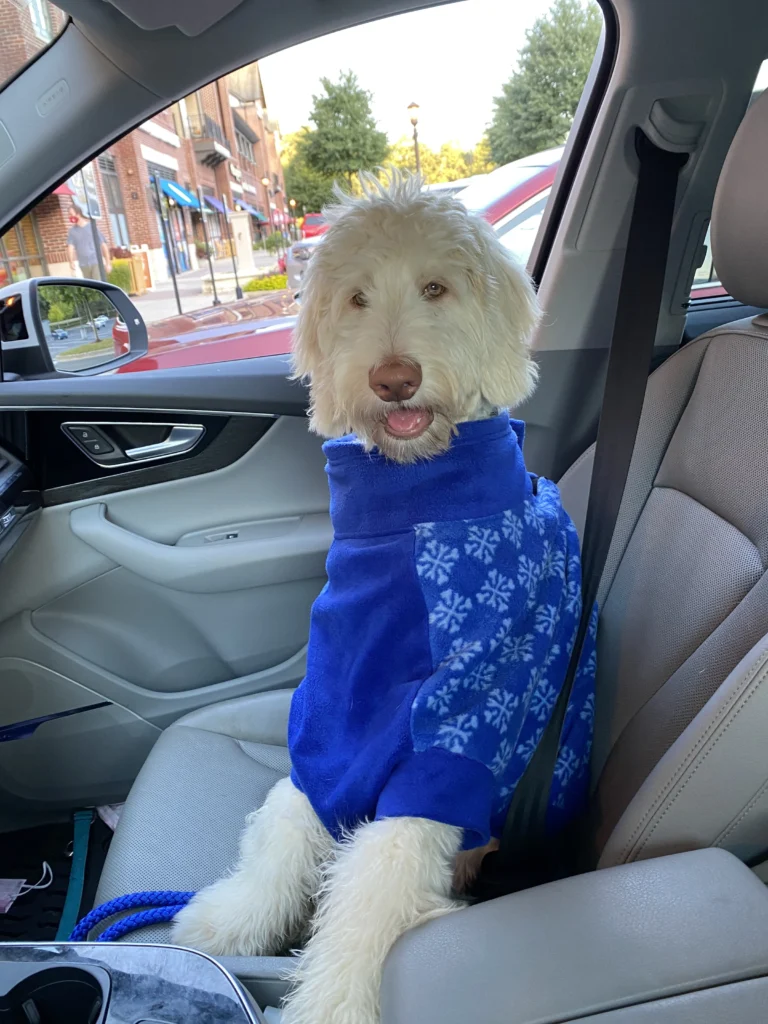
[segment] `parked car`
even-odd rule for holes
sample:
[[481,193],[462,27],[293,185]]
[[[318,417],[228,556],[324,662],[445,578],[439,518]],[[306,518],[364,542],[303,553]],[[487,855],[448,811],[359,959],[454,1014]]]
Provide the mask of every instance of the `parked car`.
[[476,175],[463,179],[459,179],[449,182],[443,182],[431,184],[425,186],[425,191],[451,195],[456,195],[471,184],[485,177],[485,175]]
[[321,213],[314,212],[306,214],[302,226],[302,230],[303,238],[307,239],[315,237],[324,233],[328,228],[328,224],[325,218]]
[[317,245],[323,238],[325,234],[319,234],[307,239],[294,243],[288,250],[285,262],[285,271],[287,275],[287,287],[295,291],[300,289],[301,281],[309,260],[313,254]]

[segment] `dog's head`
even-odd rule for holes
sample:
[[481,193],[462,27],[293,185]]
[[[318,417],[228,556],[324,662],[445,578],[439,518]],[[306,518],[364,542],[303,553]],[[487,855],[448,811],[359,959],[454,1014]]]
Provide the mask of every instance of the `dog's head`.
[[328,438],[354,431],[368,447],[376,445],[386,456],[404,463],[446,451],[456,423],[490,415],[494,409],[515,406],[532,391],[537,376],[528,343],[539,314],[536,297],[527,274],[506,251],[486,222],[471,214],[456,199],[422,191],[419,179],[394,172],[384,185],[369,176],[361,176],[364,194],[361,198],[339,197],[339,204],[327,211],[332,226],[316,249],[303,282],[301,308],[294,337],[294,372],[310,380],[312,429]]

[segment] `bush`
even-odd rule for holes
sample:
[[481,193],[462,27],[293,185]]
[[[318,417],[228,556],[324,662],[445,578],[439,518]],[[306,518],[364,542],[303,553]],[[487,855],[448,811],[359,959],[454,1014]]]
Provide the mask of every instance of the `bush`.
[[112,268],[108,276],[108,282],[120,288],[125,292],[129,294],[134,291],[132,267],[130,259],[115,259],[112,263]]
[[198,259],[206,259],[208,255],[209,250],[209,246],[202,242],[196,241],[195,244],[196,252]]
[[266,276],[255,278],[249,281],[243,286],[243,290],[248,292],[281,290],[287,288],[287,275],[274,274]]
[[283,239],[282,235],[279,231],[275,231],[266,237],[264,244],[268,253],[273,253],[283,246]]

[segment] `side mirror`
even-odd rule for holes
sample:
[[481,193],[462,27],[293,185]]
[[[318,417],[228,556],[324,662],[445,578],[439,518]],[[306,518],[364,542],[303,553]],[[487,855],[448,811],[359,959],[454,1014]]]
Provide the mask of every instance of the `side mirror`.
[[12,374],[22,378],[67,374],[89,375],[112,369],[147,352],[147,331],[141,314],[122,290],[108,283],[64,278],[35,278],[0,289],[0,339],[3,373],[6,378]]

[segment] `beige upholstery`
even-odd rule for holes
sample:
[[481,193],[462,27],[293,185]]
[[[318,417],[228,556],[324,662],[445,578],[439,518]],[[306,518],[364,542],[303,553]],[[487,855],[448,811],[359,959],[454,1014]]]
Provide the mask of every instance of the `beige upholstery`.
[[[768,626],[768,318],[760,317],[720,327],[683,348],[651,377],[619,520],[599,593],[601,608],[593,776],[597,826],[596,843],[604,865],[706,845],[721,845],[748,860],[768,849],[768,809],[761,794],[768,781],[768,747],[759,741],[768,734],[760,717],[763,655]],[[736,136],[718,187],[713,218],[714,262],[731,293],[745,303],[768,306],[768,197],[760,170],[768,160],[768,93],[755,103]],[[591,473],[592,457],[588,452],[561,480],[564,501],[582,524]]]
[[[746,320],[713,331],[682,349],[651,376],[625,495],[600,592],[597,700],[593,759],[598,851],[606,845],[602,863],[618,863],[636,813],[645,814],[648,795],[635,797],[652,771],[655,786],[669,750],[688,726],[697,730],[704,705],[724,699],[721,685],[768,632],[768,502],[768,329]],[[716,840],[754,795],[734,785],[729,801],[707,808],[707,823],[696,832],[694,803],[678,818],[681,804],[673,784],[662,809],[665,825],[652,842],[632,846],[632,858],[702,845],[696,836],[705,833]],[[560,482],[565,505],[579,507],[589,487],[592,459],[587,455]],[[733,832],[721,840],[726,848],[745,854]],[[748,856],[768,845],[768,823]],[[621,818],[623,841],[610,835]],[[768,754],[758,764],[768,780]],[[734,771],[742,753],[733,749]]]
[[766,170],[768,163],[768,90],[755,101],[747,113],[730,149],[722,170],[714,204],[711,231],[714,262],[721,280],[730,294],[746,304],[761,307],[768,307],[768,278],[765,247],[768,236],[768,205],[765,188]]
[[[260,806],[270,788],[290,770],[285,738],[292,690],[282,690],[236,699],[196,711],[175,723],[162,734],[134,783],[108,854],[95,904],[139,890],[196,890],[216,880],[234,863],[246,815]],[[126,938],[166,943],[170,938],[170,925],[156,925]]]

